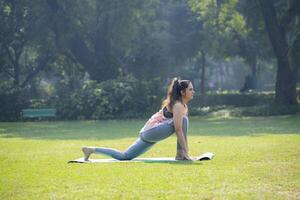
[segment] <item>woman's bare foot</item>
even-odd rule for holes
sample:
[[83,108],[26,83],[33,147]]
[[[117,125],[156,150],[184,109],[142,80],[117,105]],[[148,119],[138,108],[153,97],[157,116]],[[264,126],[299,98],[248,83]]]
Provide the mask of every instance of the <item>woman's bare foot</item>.
[[91,154],[95,152],[95,148],[93,147],[83,147],[82,150],[84,154],[84,160],[87,161],[88,161],[89,158]]

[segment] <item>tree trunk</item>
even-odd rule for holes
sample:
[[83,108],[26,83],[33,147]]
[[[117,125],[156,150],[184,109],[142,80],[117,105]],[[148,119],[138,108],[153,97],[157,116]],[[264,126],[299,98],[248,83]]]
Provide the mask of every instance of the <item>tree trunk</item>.
[[201,94],[205,94],[205,79],[206,75],[205,77],[206,60],[206,55],[204,51],[202,49],[201,51],[201,82],[200,84]]
[[39,58],[39,59],[36,64],[36,66],[33,71],[28,74],[22,84],[20,84],[21,89],[22,88],[24,88],[29,84],[27,83],[32,82],[33,79],[43,70],[47,67],[47,65],[51,59],[53,59],[51,55],[50,56],[48,52],[47,54],[44,58],[44,56]]
[[218,91],[220,89],[222,91],[224,87],[224,76],[223,63],[220,63],[218,70],[219,68],[219,84]]
[[251,68],[252,76],[255,77],[257,76],[257,61],[256,54],[253,59],[253,61],[251,65]]
[[13,65],[13,70],[14,68],[13,73],[14,87],[17,88],[19,87],[20,83],[20,67],[19,60],[22,50],[23,49],[19,50],[14,48],[10,48],[13,50],[11,52],[7,46],[7,52],[10,59],[11,64]]
[[266,29],[276,57],[278,66],[277,71],[276,79],[275,102],[282,104],[297,104],[296,97],[296,81],[297,69],[296,67],[292,67],[289,61],[288,54],[288,44],[285,37],[286,32],[283,27],[279,25],[276,15],[276,11],[273,4],[272,0],[258,0],[259,2],[265,23]]

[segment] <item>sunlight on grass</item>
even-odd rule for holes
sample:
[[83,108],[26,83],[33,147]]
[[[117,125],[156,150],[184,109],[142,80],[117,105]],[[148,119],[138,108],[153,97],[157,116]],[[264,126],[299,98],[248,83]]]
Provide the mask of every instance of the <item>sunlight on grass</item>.
[[[195,156],[210,150],[216,154],[215,160],[205,162],[180,164],[168,163],[116,163],[94,164],[67,164],[67,161],[75,158],[82,157],[80,146],[87,145],[111,147],[122,150],[127,148],[136,138],[138,132],[144,121],[140,120],[61,122],[0,123],[0,167],[1,171],[0,186],[0,199],[163,199],[299,199],[300,195],[300,122],[299,117],[289,117],[233,119],[209,119],[196,117],[191,119],[189,134],[190,155]],[[176,140],[174,136],[157,144],[149,151],[142,157],[170,157],[175,155]],[[92,155],[93,158],[106,158],[102,155]]]

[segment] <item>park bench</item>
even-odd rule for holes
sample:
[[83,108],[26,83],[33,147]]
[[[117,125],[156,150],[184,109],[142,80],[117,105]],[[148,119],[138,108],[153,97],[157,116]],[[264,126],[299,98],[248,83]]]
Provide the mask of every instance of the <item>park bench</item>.
[[27,118],[35,118],[50,117],[54,117],[55,119],[56,115],[56,109],[54,108],[34,108],[32,109],[22,109],[21,113],[21,117],[22,119]]

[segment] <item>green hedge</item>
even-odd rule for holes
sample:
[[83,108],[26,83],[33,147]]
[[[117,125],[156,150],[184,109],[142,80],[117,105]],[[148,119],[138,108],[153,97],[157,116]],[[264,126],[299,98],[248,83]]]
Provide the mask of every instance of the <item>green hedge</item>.
[[[55,92],[56,96],[49,99],[29,99],[27,95],[26,91],[16,90],[6,93],[0,94],[0,121],[15,121],[19,119],[21,109],[26,108],[30,108],[53,107],[57,109],[57,119],[71,120],[76,119],[104,119],[133,118],[148,117],[159,109],[166,92],[166,88],[161,86],[166,84],[159,79],[140,81],[129,75],[119,77],[116,79],[98,83],[94,81],[86,81],[78,88],[74,90],[70,90],[68,85],[60,83]],[[224,109],[229,110],[235,115],[262,116],[288,114],[299,112],[299,107],[288,107],[272,104],[274,97],[274,93],[228,93],[218,94],[196,95],[190,105],[190,115],[204,115]],[[298,95],[300,91],[298,87]]]
[[21,90],[11,90],[13,91],[2,93],[0,95],[0,121],[16,121],[20,119],[20,113],[22,109],[30,105],[30,103],[26,97],[26,92],[22,92]]
[[200,95],[196,95],[191,103],[191,106],[194,107],[216,106],[220,106],[224,105],[229,106],[244,107],[248,106],[261,105],[269,103],[273,101],[274,97],[274,93],[238,93],[234,94],[216,94]]
[[[274,102],[275,94],[270,92],[255,92],[251,93],[238,93],[214,94],[200,95],[196,95],[194,99],[191,103],[190,114],[193,115],[206,115],[210,113],[215,113],[219,111],[223,111],[230,112],[230,115],[239,116],[265,116],[286,115],[299,113],[300,109],[299,105],[291,105],[291,106],[275,104]],[[298,98],[299,102],[300,88],[297,88]]]
[[149,81],[139,81],[132,76],[127,76],[125,77],[120,77],[116,79],[97,83],[94,81],[86,81],[83,86],[83,87],[71,93],[65,92],[60,92],[60,95],[56,99],[54,104],[58,111],[58,117],[62,119],[104,119],[127,118],[145,117],[159,108],[163,89],[161,86],[162,82],[158,79],[154,79]]

